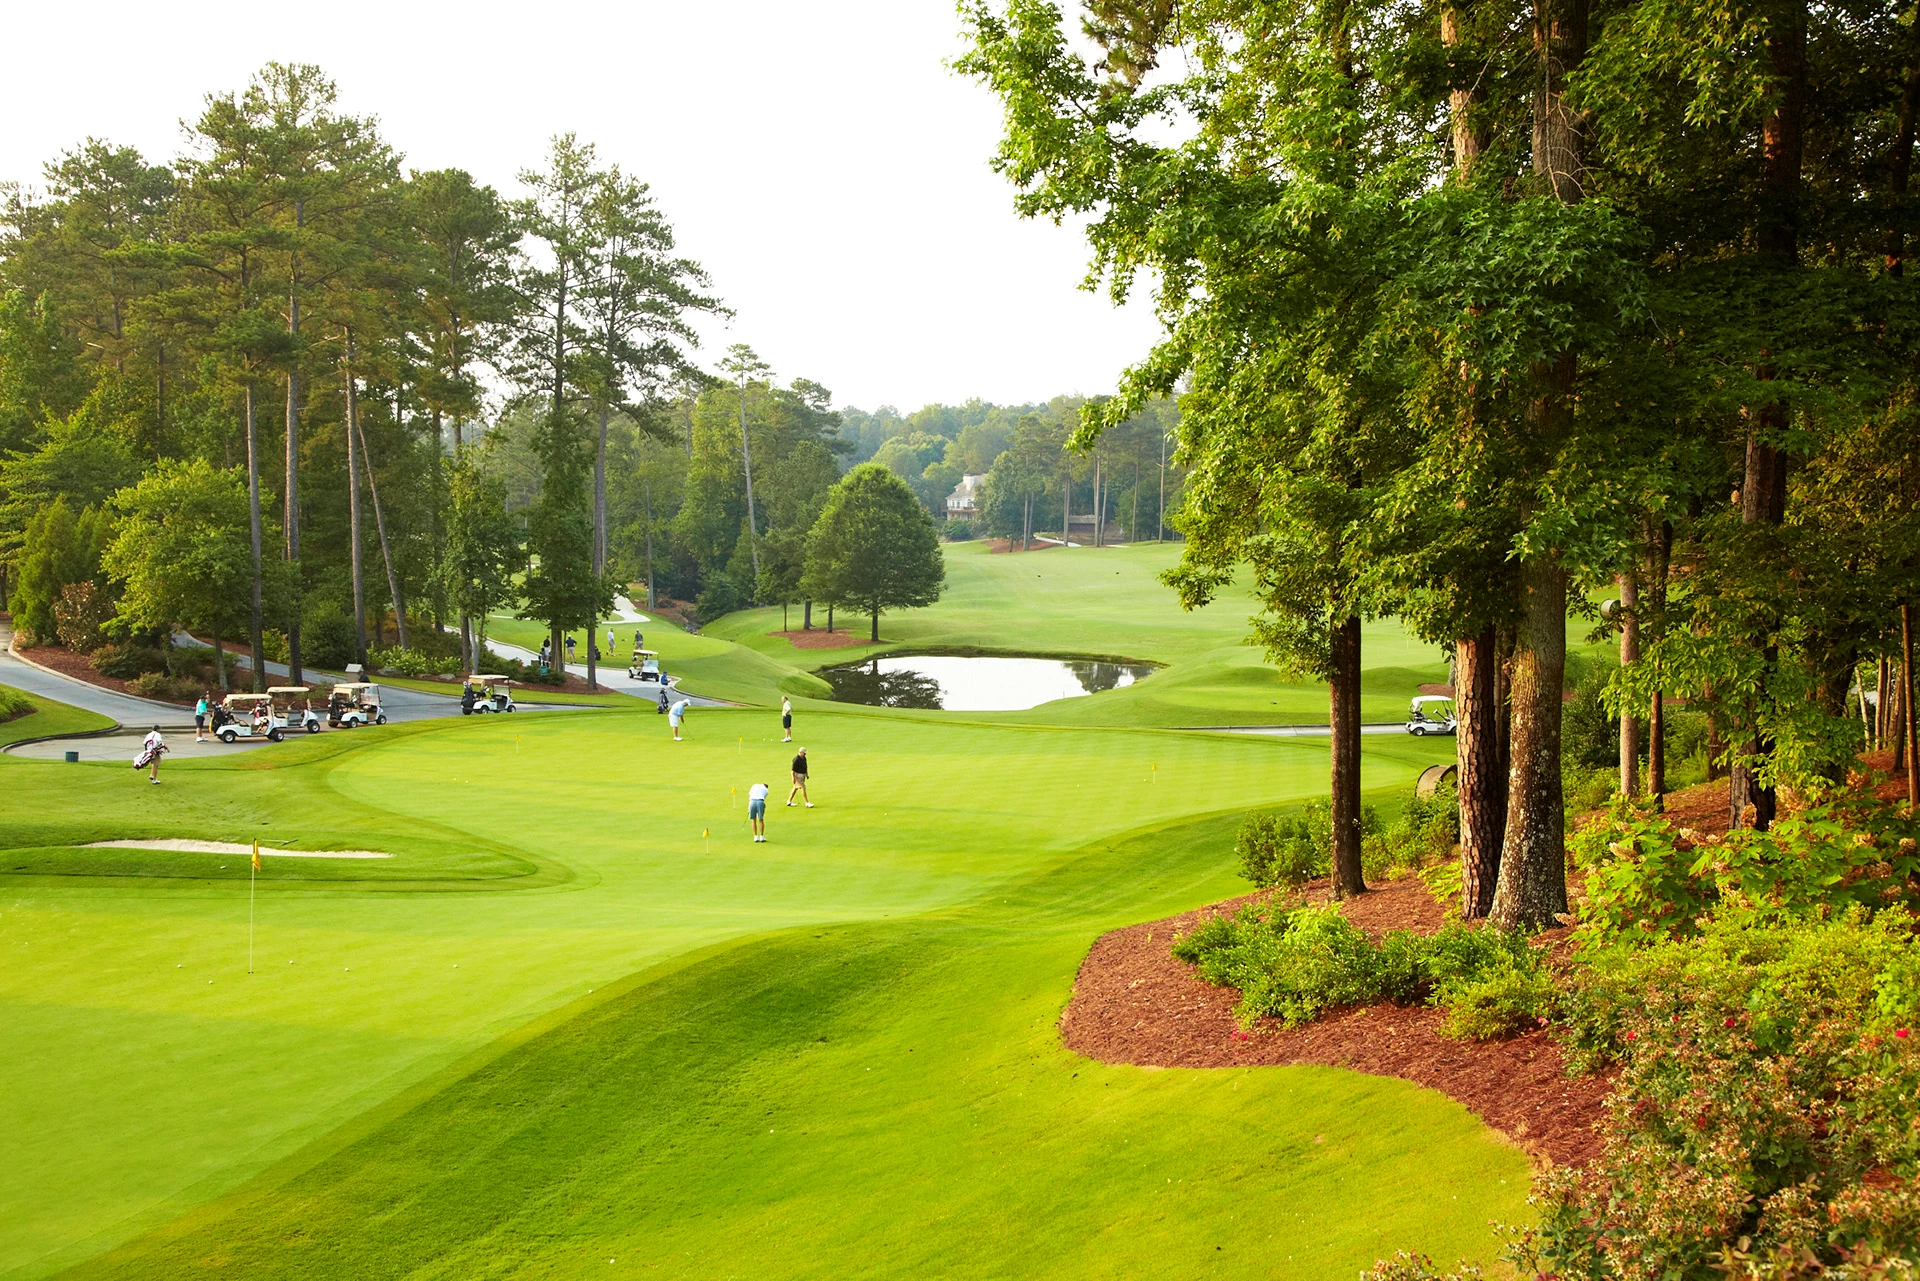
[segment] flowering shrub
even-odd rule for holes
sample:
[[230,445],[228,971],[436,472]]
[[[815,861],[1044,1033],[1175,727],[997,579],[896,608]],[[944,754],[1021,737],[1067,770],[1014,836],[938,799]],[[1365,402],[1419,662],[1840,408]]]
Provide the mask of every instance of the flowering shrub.
[[369,655],[369,663],[377,671],[395,673],[404,677],[419,678],[430,674],[434,665],[433,660],[424,654],[396,646],[372,650]]
[[[1568,1039],[1582,1062],[1620,1062],[1603,1157],[1585,1173],[1555,1172],[1535,1189],[1543,1215],[1537,1236],[1521,1240],[1548,1274],[1636,1278],[1755,1276],[1907,1275],[1891,1263],[1920,1242],[1920,986],[1914,951],[1915,918],[1899,908],[1872,916],[1858,905],[1829,920],[1777,921],[1762,912],[1723,913],[1694,936],[1633,950],[1605,949],[1582,958],[1566,998]],[[1815,1261],[1851,1272],[1794,1271]]]
[[110,594],[102,590],[88,579],[66,585],[52,607],[56,623],[55,631],[62,645],[77,653],[90,653],[107,642],[102,630],[116,615],[116,602]]
[[1723,900],[1735,901],[1766,919],[1791,918],[1856,904],[1869,908],[1920,898],[1920,825],[1891,805],[1864,798],[1849,798],[1781,818],[1766,832],[1739,829],[1723,838],[1675,828],[1658,818],[1633,817],[1592,824],[1572,841],[1577,861],[1587,869],[1586,899],[1580,914],[1588,944],[1639,944],[1696,931],[1699,919]]

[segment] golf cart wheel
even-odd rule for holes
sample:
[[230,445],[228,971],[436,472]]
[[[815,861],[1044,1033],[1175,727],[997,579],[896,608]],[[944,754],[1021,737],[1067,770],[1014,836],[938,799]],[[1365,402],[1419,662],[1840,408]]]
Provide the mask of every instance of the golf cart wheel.
[[237,738],[237,732],[230,730],[223,730],[219,732],[218,737],[223,744],[230,745],[234,744]]
[[317,721],[307,722],[306,731],[311,734],[319,732],[320,726]]
[[517,705],[510,705],[504,710],[510,713],[517,712]]
[[1426,735],[1426,731],[1424,727],[1414,727],[1411,732],[1414,736],[1423,737]]
[[386,724],[388,720],[387,716],[383,713],[378,715],[375,723],[381,725]]
[[277,728],[269,729],[267,737],[270,742],[278,742],[282,741],[283,737],[281,730]]

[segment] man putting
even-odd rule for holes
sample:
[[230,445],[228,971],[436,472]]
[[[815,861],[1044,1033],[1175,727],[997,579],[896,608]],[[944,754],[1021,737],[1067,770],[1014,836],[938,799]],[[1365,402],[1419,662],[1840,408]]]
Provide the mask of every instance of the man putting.
[[770,793],[770,786],[763,782],[752,784],[749,794],[749,808],[748,813],[755,843],[762,843],[766,842],[765,829],[765,817],[767,800]]
[[784,694],[781,701],[781,713],[783,732],[782,742],[792,742],[791,732],[792,724],[792,705],[790,699]]
[[689,703],[684,699],[673,703],[669,712],[669,719],[674,741],[681,741],[681,728]]
[[797,753],[791,763],[793,786],[786,804],[791,808],[794,804],[794,798],[797,794],[805,803],[805,807],[811,808],[815,807],[807,793],[808,777],[808,764],[806,751],[803,747]]

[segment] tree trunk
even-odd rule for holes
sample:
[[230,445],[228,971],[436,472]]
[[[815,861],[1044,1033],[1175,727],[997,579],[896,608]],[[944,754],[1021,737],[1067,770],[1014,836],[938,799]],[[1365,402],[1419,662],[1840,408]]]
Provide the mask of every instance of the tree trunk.
[[1567,581],[1565,573],[1552,558],[1541,557],[1522,562],[1521,574],[1525,608],[1516,638],[1511,679],[1512,716],[1509,812],[1491,919],[1503,929],[1550,928],[1567,909],[1561,757],[1562,705],[1566,648]]
[[878,625],[878,621],[880,610],[876,607],[871,610],[871,626],[870,641],[875,644],[879,643]]
[[1092,543],[1095,548],[1102,546],[1104,506],[1101,493],[1102,470],[1100,455],[1096,452],[1094,456],[1094,463],[1092,483],[1093,518]]
[[748,595],[751,601],[757,594],[760,578],[760,567],[757,548],[757,534],[746,405],[746,386],[743,374],[740,390],[740,420],[743,448],[743,465],[746,493],[750,555],[754,576],[754,582]]
[[827,630],[829,635],[833,633],[834,610],[834,603],[830,601],[828,604],[828,619]]
[[398,645],[404,649],[409,648],[405,598],[391,553],[391,546],[378,493],[373,467],[363,432],[359,436],[360,451],[369,486],[369,491],[376,519],[376,528],[388,579],[391,600],[395,616]]
[[1490,627],[1477,636],[1457,640],[1454,691],[1457,713],[1457,795],[1459,810],[1463,885],[1462,914],[1467,920],[1485,917],[1491,908],[1498,875],[1506,814],[1506,773],[1501,769],[1496,698],[1497,649],[1494,629]]
[[[288,330],[292,343],[292,358],[287,377],[286,428],[286,486],[284,495],[286,559],[293,567],[290,608],[287,624],[289,683],[297,686],[304,682],[301,646],[302,576],[300,572],[299,421],[300,375],[299,371],[300,301],[298,293],[299,271],[297,253],[294,257],[289,297]],[[296,199],[294,206],[296,228],[304,226],[304,203]]]
[[[1666,741],[1664,707],[1664,680],[1656,680],[1649,708],[1647,753],[1647,791],[1656,809],[1664,810],[1664,795],[1666,791],[1665,758]],[[1650,559],[1650,616],[1653,621],[1656,642],[1665,635],[1668,575],[1670,571],[1673,530],[1671,522],[1663,520],[1654,537]],[[1661,675],[1656,661],[1656,676]]]
[[1907,735],[1908,708],[1906,700],[1907,674],[1899,664],[1889,664],[1889,708],[1886,720],[1887,732],[1886,745],[1892,754],[1892,770],[1896,776],[1904,769],[1904,746]]
[[1331,631],[1332,668],[1329,689],[1330,764],[1333,895],[1343,899],[1366,892],[1362,866],[1360,819],[1360,735],[1361,637],[1359,617],[1349,617]]
[[642,432],[640,440],[643,474],[644,508],[646,524],[646,536],[645,549],[646,559],[647,607],[650,611],[656,607],[655,580],[654,574],[651,496],[651,475],[649,461],[647,457],[647,436]]
[[813,602],[808,600],[803,603],[803,631],[811,631],[811,617]]
[[[1639,795],[1639,760],[1640,748],[1639,723],[1628,702],[1620,719],[1619,744],[1620,794],[1630,799]],[[1623,669],[1629,668],[1640,659],[1637,575],[1630,572],[1619,576],[1622,627],[1620,639],[1620,661]]]
[[[1477,87],[1480,77],[1475,75],[1471,83],[1450,88],[1449,97],[1453,151],[1452,175],[1455,183],[1466,184],[1473,163],[1486,148],[1490,139],[1486,122],[1476,119],[1473,109],[1485,94]],[[1450,51],[1460,44],[1462,15],[1459,9],[1450,6],[1441,10],[1440,29],[1442,42]]]
[[1903,747],[1905,758],[1909,804],[1912,811],[1920,812],[1920,719],[1913,715],[1915,689],[1912,608],[1910,602],[1901,605],[1902,651],[1901,681],[1906,722]]
[[219,629],[216,625],[211,630],[218,687],[223,694],[230,690],[227,673],[227,662],[224,650],[224,643]]
[[461,647],[461,663],[464,673],[470,674],[476,672],[478,667],[475,650],[471,618],[467,611],[462,609],[459,620],[459,628]]
[[244,412],[247,455],[252,571],[250,630],[251,679],[254,693],[264,692],[266,673],[264,647],[263,588],[263,532],[260,493],[258,449],[253,383],[249,377],[244,388]]
[[355,661],[362,665],[363,675],[367,662],[366,619],[359,484],[357,379],[354,370],[356,354],[355,337],[350,329],[346,335],[346,359],[345,380],[349,529],[352,598],[355,636]]
[[1873,732],[1873,750],[1882,750],[1888,745],[1888,720],[1890,693],[1890,674],[1888,660],[1882,655],[1877,662],[1877,677]]
[[[1513,629],[1495,627],[1495,646],[1493,710],[1496,758],[1502,789],[1503,807],[1506,802],[1505,783],[1511,765],[1511,731],[1512,721],[1511,682],[1514,636]],[[1504,841],[1504,812],[1503,808],[1502,830]]]
[[1070,468],[1063,483],[1063,526],[1061,540],[1063,546],[1070,546],[1070,529],[1071,525],[1070,514],[1072,481]]

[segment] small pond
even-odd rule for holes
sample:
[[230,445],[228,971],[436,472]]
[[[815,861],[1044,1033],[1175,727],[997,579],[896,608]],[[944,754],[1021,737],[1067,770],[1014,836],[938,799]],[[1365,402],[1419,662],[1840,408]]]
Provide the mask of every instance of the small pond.
[[825,669],[819,673],[833,687],[835,700],[879,706],[940,710],[981,711],[1021,710],[1059,699],[1083,696],[1129,685],[1154,671],[1151,665],[1025,657],[891,654],[844,666]]

